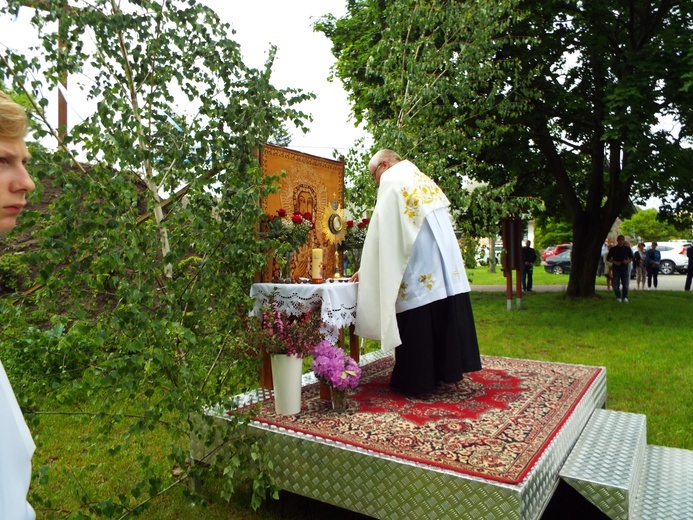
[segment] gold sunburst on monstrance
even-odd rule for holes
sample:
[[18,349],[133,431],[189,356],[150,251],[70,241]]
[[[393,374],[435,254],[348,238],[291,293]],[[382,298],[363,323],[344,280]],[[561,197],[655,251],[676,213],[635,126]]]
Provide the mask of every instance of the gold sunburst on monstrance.
[[334,200],[329,203],[323,222],[322,230],[326,240],[331,244],[339,244],[344,240],[346,233],[346,227],[344,209],[340,207],[339,202]]

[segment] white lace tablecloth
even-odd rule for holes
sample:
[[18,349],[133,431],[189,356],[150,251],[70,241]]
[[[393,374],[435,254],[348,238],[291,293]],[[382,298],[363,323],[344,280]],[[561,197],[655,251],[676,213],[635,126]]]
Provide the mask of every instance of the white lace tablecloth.
[[291,284],[257,283],[251,286],[250,296],[255,300],[253,315],[257,312],[261,306],[267,304],[271,296],[280,305],[280,309],[292,315],[299,315],[305,312],[310,308],[320,308],[321,317],[326,326],[322,331],[326,339],[334,343],[338,342],[339,330],[354,323],[356,316],[356,303],[358,283],[340,282],[326,282],[319,284]]

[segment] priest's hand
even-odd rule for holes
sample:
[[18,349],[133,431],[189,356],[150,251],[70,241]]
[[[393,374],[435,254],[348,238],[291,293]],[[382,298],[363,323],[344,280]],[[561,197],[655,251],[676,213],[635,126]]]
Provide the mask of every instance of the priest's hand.
[[359,272],[357,271],[350,277],[349,282],[358,282],[359,280]]

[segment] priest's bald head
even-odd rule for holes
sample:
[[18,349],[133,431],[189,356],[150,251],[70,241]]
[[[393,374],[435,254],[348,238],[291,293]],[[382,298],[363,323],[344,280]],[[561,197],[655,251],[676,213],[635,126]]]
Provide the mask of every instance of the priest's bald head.
[[381,149],[373,155],[368,165],[370,172],[374,179],[376,185],[380,185],[380,179],[382,173],[398,162],[402,161],[402,158],[394,151],[387,149]]

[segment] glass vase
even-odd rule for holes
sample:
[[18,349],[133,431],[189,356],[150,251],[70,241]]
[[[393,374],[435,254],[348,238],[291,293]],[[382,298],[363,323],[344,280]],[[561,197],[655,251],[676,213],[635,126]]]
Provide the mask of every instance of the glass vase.
[[281,267],[281,272],[280,274],[281,282],[290,283],[292,282],[293,271],[292,266],[292,262],[294,254],[294,251],[289,251],[284,254],[284,262]]
[[333,410],[339,412],[343,412],[347,410],[347,395],[346,390],[342,390],[331,387],[331,402]]
[[360,267],[362,251],[360,248],[350,249],[350,252],[352,267],[352,274],[358,271]]

